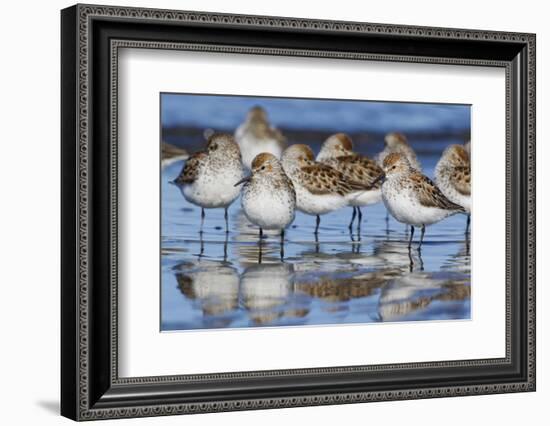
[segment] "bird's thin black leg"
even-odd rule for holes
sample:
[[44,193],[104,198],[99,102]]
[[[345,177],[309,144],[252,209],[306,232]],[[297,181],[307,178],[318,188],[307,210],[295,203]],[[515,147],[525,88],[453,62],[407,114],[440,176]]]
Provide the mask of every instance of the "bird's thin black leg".
[[284,248],[285,230],[283,229],[281,230],[280,239],[280,256],[282,262],[284,258]]
[[352,253],[359,254],[361,250],[361,235],[359,234],[357,238],[357,240],[352,240]]
[[227,262],[228,248],[228,234],[227,232],[225,237],[224,244],[224,260],[223,258],[224,263]]
[[423,241],[425,232],[425,225],[422,225],[421,230],[420,242],[418,247],[418,251],[420,251],[422,246]]
[[318,234],[320,223],[321,220],[319,215],[317,215],[316,218],[316,223],[315,232],[314,230],[315,235],[319,235]]
[[225,221],[226,229],[226,233],[229,233],[228,215],[228,207],[225,207],[224,217]]
[[205,218],[205,212],[204,208],[201,208],[201,217],[200,228],[199,232],[202,236],[203,231],[203,227]]
[[258,263],[262,264],[262,242],[263,234],[263,230],[260,226],[259,231],[258,250],[259,250],[258,255]]
[[359,235],[361,232],[362,216],[362,212],[359,206],[358,208],[357,206],[358,216],[357,231]]
[[469,213],[467,217],[466,228],[465,233],[466,235],[469,234],[470,228],[471,216]]
[[418,250],[419,265],[419,269],[420,271],[424,271],[424,265],[422,257],[422,254],[420,250]]
[[410,250],[412,242],[414,233],[414,226],[410,225],[412,226],[410,226],[411,232],[409,240],[408,247]]
[[320,248],[318,232],[314,234],[315,242],[315,252],[318,253],[320,252]]
[[202,231],[200,233],[200,250],[198,258],[199,258],[199,263],[204,254],[204,243]]
[[348,228],[349,228],[350,233],[352,233],[352,230],[353,224],[355,220],[357,212],[356,211],[356,207],[353,207],[353,211],[351,220]]

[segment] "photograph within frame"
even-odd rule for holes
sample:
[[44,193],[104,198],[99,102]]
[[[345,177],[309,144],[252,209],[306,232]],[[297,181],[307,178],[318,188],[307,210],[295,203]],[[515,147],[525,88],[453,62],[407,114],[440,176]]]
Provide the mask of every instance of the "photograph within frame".
[[[471,106],[466,104],[240,96],[173,93],[160,93],[161,159],[161,331],[278,326],[319,325],[471,319],[470,252],[470,156]],[[243,165],[232,172],[224,167],[231,161],[215,162],[214,181],[236,180],[259,173],[260,165],[254,170],[253,157],[266,150],[281,159],[282,174],[289,176],[296,193],[295,213],[282,237],[279,230],[265,230],[260,240],[259,227],[250,220],[240,194],[242,188],[225,185],[218,196],[231,193],[224,205],[200,197],[208,190],[208,158],[230,158],[233,145]],[[427,230],[421,248],[419,242],[423,228],[419,225],[410,246],[410,224],[400,223],[386,209],[381,185],[395,181],[382,160],[391,152],[403,155],[415,174],[405,181],[416,185],[417,196],[431,195],[423,204],[409,206],[417,212],[424,208],[425,222],[436,221]],[[300,180],[309,177],[288,172],[293,162],[283,151],[291,145],[311,146],[307,166],[312,182],[323,185],[328,173],[330,182],[309,201]],[[216,153],[210,147],[225,144],[225,134],[230,144]],[[389,176],[368,188],[386,170]],[[253,203],[271,202],[260,198]],[[227,223],[223,214],[228,206]],[[321,223],[316,227],[317,212]]]

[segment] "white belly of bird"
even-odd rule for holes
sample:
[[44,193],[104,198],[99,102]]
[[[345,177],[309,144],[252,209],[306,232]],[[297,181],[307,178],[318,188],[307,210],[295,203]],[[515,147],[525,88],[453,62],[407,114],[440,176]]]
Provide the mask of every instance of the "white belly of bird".
[[244,193],[242,199],[242,205],[245,215],[249,221],[265,230],[278,230],[286,228],[294,220],[295,214],[294,208],[290,194],[284,193],[274,193],[267,189],[263,189],[252,193]]
[[397,221],[418,227],[424,225],[429,225],[438,222],[456,212],[434,207],[425,207],[419,203],[414,193],[407,189],[396,191],[386,190],[387,182],[382,186],[382,191],[384,204],[390,213]]
[[183,185],[182,192],[186,200],[196,205],[206,208],[224,208],[230,205],[238,196],[240,192],[240,187],[233,186],[242,178],[242,172],[238,170],[232,171],[228,171],[220,170],[218,174],[210,174],[204,173],[200,174],[197,180],[191,184]]
[[296,208],[302,212],[311,215],[322,215],[339,209],[348,205],[348,202],[346,198],[338,194],[327,194],[319,195],[313,194],[300,185],[294,182],[294,186],[296,191]]
[[238,142],[241,152],[243,165],[249,169],[251,168],[251,164],[255,157],[261,153],[272,153],[275,157],[280,158],[282,154],[282,149],[279,143],[273,139],[258,139],[251,135],[244,135]]
[[375,189],[377,190],[363,191],[359,192],[350,194],[347,198],[350,206],[355,206],[359,207],[364,206],[371,205],[382,201],[382,194],[380,189]]

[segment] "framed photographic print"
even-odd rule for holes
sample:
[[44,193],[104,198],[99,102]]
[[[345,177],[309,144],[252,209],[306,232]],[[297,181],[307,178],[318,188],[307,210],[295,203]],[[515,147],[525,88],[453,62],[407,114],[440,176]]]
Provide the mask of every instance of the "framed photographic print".
[[529,34],[86,5],[76,5],[61,12],[62,40],[62,414],[76,420],[148,416],[527,391],[535,391],[535,35]]

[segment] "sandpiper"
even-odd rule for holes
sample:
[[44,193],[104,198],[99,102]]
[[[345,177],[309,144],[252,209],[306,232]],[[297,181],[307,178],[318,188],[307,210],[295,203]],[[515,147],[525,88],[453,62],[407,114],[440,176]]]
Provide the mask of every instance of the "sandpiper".
[[463,207],[449,200],[430,179],[412,167],[405,155],[398,153],[391,153],[384,159],[383,168],[384,174],[380,175],[379,180],[384,180],[382,187],[382,199],[387,209],[396,220],[411,226],[411,232],[408,246],[410,249],[414,233],[414,227],[421,227],[421,235],[418,249],[420,250],[423,240],[426,226],[440,221],[451,215],[466,211]]
[[[329,137],[323,144],[317,157],[317,161],[324,163],[343,173],[347,180],[362,184],[369,188],[376,179],[382,172],[381,167],[377,165],[375,161],[363,155],[358,154],[353,151],[353,144],[351,138],[347,135],[343,133],[338,133]],[[356,197],[350,200],[349,203],[353,208],[352,218],[349,227],[350,233],[356,216],[358,213],[358,230],[360,230],[362,217],[361,206],[365,206],[377,203],[381,201],[381,182],[377,182],[373,187],[362,192]]]
[[273,154],[276,158],[280,158],[283,151],[286,145],[284,137],[280,131],[270,125],[266,112],[261,106],[256,106],[251,108],[244,123],[243,123],[235,130],[235,138],[240,148],[244,165],[250,170],[252,162],[257,155],[264,152]]
[[243,177],[244,173],[239,148],[230,134],[217,133],[211,135],[207,143],[207,150],[195,153],[187,161],[179,175],[173,182],[179,187],[185,199],[201,208],[201,223],[200,232],[201,234],[205,216],[204,209],[225,208],[226,232],[229,232],[228,221],[228,208],[239,195],[239,189],[234,187],[234,183]]
[[384,141],[384,149],[375,158],[377,163],[382,167],[383,162],[387,155],[395,152],[403,154],[407,159],[412,167],[418,171],[422,172],[422,169],[415,152],[409,144],[405,135],[398,132],[391,132],[386,135]]
[[298,144],[289,147],[283,153],[282,160],[283,168],[292,181],[296,191],[297,202],[296,206],[299,211],[307,214],[316,216],[315,236],[319,233],[320,215],[331,212],[348,205],[350,201],[359,195],[361,191],[365,191],[368,187],[363,184],[346,180],[344,174],[328,165],[314,160],[314,153],[308,145]]
[[[404,154],[412,167],[421,172],[422,171],[421,166],[412,147],[408,143],[406,136],[402,133],[396,132],[391,132],[386,134],[384,140],[384,148],[375,158],[378,165],[382,167],[384,159],[392,152],[396,152]],[[389,232],[389,212],[386,210],[386,232]]]
[[470,158],[465,146],[454,144],[446,148],[436,166],[435,171],[435,182],[443,194],[451,201],[463,207],[468,214],[466,229],[466,234],[469,230],[471,207],[471,185]]
[[259,227],[259,241],[260,247],[263,234],[263,230],[281,230],[281,257],[283,257],[283,247],[285,230],[293,221],[295,217],[296,195],[292,181],[286,175],[279,160],[271,153],[261,153],[255,157],[251,164],[252,168],[250,175],[234,183],[235,188],[244,183],[241,200],[243,211],[248,220]]

